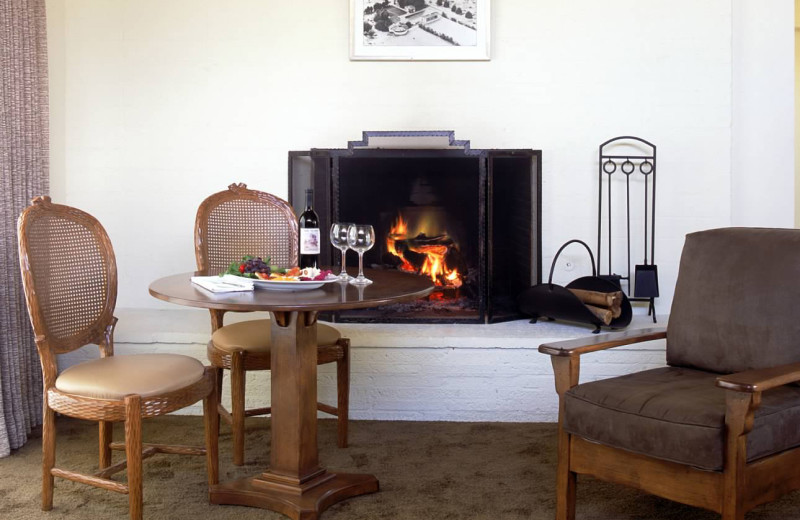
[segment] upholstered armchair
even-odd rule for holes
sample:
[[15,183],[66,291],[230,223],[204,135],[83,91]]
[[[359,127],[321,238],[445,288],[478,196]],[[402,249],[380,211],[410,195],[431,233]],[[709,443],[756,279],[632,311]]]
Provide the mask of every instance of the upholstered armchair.
[[[668,326],[541,345],[538,350],[551,356],[559,399],[557,492],[557,520],[575,519],[576,475],[583,474],[637,488],[672,500],[721,513],[723,520],[741,520],[748,510],[800,487],[800,386],[790,384],[800,380],[800,318],[794,306],[800,299],[800,230],[778,229],[730,228],[693,233],[686,237]],[[595,351],[655,339],[666,339],[666,367],[579,384],[580,357]]]

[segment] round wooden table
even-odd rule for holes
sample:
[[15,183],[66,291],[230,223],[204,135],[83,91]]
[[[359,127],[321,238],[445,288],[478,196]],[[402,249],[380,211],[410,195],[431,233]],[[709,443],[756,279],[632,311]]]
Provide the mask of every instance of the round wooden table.
[[296,520],[314,520],[330,505],[354,496],[378,491],[379,483],[374,475],[337,473],[319,466],[317,440],[317,409],[316,317],[318,312],[373,307],[417,299],[430,294],[434,287],[429,279],[397,271],[365,270],[365,275],[375,283],[361,288],[334,282],[314,290],[286,292],[257,288],[251,292],[211,293],[191,283],[190,279],[195,273],[178,274],[156,280],[149,287],[150,294],[159,299],[186,306],[237,311],[269,311],[272,319],[271,334],[271,441],[270,464],[266,471],[256,476],[211,486],[210,501],[215,504],[232,504],[264,508],[280,512]]

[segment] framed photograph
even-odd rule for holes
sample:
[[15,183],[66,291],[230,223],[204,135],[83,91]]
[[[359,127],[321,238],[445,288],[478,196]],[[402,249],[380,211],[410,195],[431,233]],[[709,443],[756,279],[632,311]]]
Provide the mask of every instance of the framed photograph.
[[490,60],[490,0],[350,0],[350,16],[351,60]]

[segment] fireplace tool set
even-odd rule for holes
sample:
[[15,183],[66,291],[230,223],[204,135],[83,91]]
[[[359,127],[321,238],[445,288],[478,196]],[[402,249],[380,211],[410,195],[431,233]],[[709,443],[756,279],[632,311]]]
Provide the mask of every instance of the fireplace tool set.
[[[633,292],[631,302],[648,302],[648,313],[656,323],[655,300],[659,295],[657,268],[654,258],[655,226],[656,158],[656,146],[640,137],[622,136],[608,140],[599,146],[599,200],[598,213],[597,270],[601,273],[601,245],[603,241],[602,217],[603,209],[603,199],[606,199],[608,217],[606,239],[608,264],[606,277],[626,286],[629,294]],[[627,250],[625,275],[614,274],[612,262],[612,178],[618,170],[625,176],[625,204],[626,240]],[[643,263],[635,265],[633,280],[631,278],[631,240],[632,236],[631,211],[632,177],[640,174],[643,178],[642,188],[643,196]],[[614,153],[619,145],[629,145],[644,152],[629,154]],[[604,198],[604,173],[606,177]]]
[[[598,216],[597,259],[596,263],[590,248],[581,240],[570,240],[559,249],[552,263],[548,283],[536,285],[519,294],[518,301],[520,311],[532,317],[532,324],[542,317],[595,325],[595,334],[604,326],[614,329],[624,328],[631,322],[632,314],[630,302],[648,302],[648,314],[656,322],[654,299],[659,296],[657,268],[654,258],[655,214],[656,146],[640,137],[620,136],[602,143],[599,148]],[[615,228],[612,210],[612,177],[618,172],[624,175],[626,261],[624,274],[614,273],[612,261],[612,235]],[[573,243],[580,243],[588,250],[591,259],[593,275],[579,278],[563,287],[552,283],[553,272],[558,258],[563,249]],[[636,187],[636,181],[632,182],[634,175],[642,175],[643,209],[643,262],[634,266],[633,277],[631,277],[632,193]],[[602,275],[601,254],[605,237],[608,270]],[[620,144],[635,148],[635,153],[619,153]],[[604,236],[603,217],[604,203],[607,211],[606,231]]]

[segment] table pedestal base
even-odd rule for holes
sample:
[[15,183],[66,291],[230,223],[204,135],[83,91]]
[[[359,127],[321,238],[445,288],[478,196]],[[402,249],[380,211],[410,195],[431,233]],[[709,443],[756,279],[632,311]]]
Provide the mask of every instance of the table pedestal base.
[[379,484],[375,476],[366,474],[331,473],[327,471],[320,479],[320,484],[311,486],[303,485],[293,490],[284,484],[274,485],[270,482],[259,477],[251,477],[211,486],[210,499],[211,504],[240,505],[272,510],[285,515],[295,520],[316,520],[323,511],[335,503],[359,495],[378,492]]

